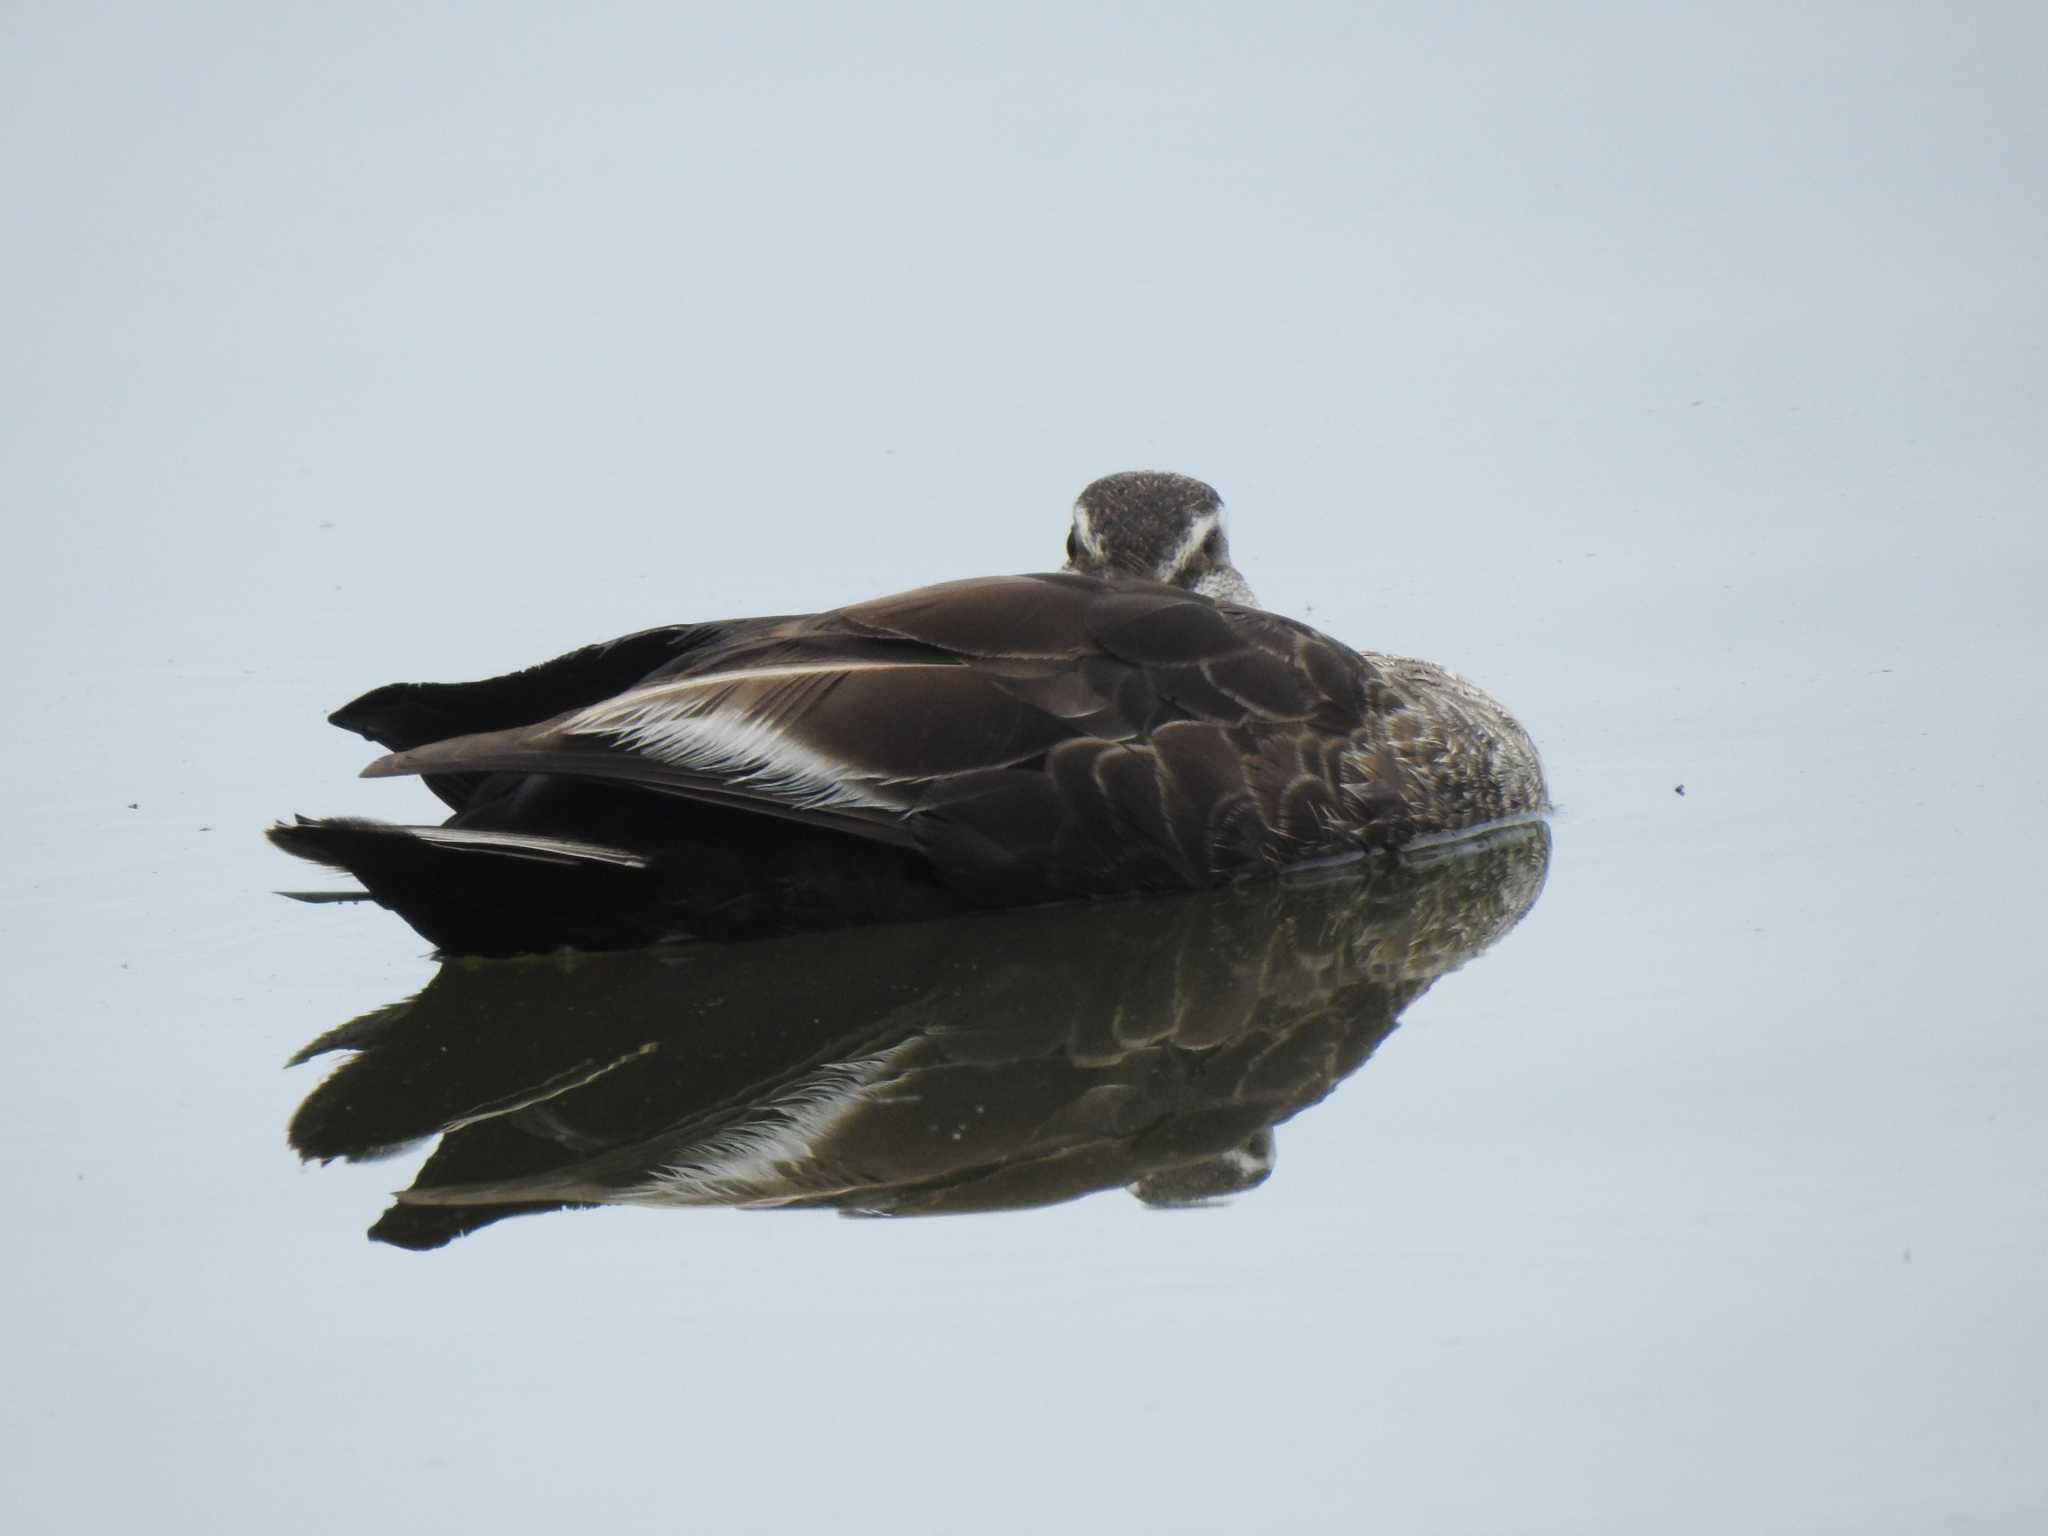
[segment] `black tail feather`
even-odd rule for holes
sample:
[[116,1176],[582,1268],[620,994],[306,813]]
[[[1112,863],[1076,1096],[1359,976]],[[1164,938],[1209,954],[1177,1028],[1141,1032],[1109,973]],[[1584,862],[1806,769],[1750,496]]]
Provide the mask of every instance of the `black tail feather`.
[[446,828],[406,826],[352,818],[301,819],[269,828],[270,841],[287,852],[356,877],[366,896],[395,911],[438,948],[461,954],[502,955],[543,951],[565,946],[599,948],[655,942],[668,936],[669,923],[649,861],[626,850],[571,840],[462,832]]
[[[330,723],[357,733],[396,752],[450,737],[529,725],[627,689],[678,656],[743,627],[732,623],[666,626],[587,646],[525,670],[465,684],[401,683],[378,687],[330,714]],[[746,626],[770,625],[775,620],[748,620]]]
[[[735,625],[703,624],[662,627],[583,648],[522,671],[468,683],[394,683],[372,690],[331,713],[328,721],[395,751],[408,750],[451,737],[529,725],[628,688],[675,657],[728,633]],[[469,805],[487,776],[482,774],[439,774],[425,779],[430,790],[456,811]]]

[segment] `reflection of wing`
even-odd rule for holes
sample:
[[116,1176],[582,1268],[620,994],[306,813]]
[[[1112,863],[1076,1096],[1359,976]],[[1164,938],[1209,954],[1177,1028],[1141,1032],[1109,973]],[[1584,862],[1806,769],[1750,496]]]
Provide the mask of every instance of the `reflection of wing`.
[[1257,1182],[1270,1166],[1270,1127],[1323,1097],[1362,1062],[1429,983],[1512,928],[1541,888],[1548,830],[1526,825],[1423,865],[1392,861],[1195,895],[619,955],[444,966],[424,994],[335,1031],[307,1049],[357,1053],[309,1096],[292,1125],[292,1143],[310,1157],[373,1155],[439,1132],[442,1142],[374,1235],[409,1246],[433,1246],[505,1215],[582,1203],[809,1205],[901,1214],[1034,1206],[1126,1184],[1153,1200],[1188,1200]]

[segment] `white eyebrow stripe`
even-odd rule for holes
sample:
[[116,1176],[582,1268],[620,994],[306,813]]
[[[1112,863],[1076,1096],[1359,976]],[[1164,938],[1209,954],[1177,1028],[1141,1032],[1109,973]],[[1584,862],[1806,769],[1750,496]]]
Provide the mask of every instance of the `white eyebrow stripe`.
[[1167,565],[1165,575],[1160,579],[1169,579],[1178,573],[1212,532],[1217,531],[1222,525],[1222,514],[1220,510],[1205,513],[1195,519]]
[[1103,546],[1092,524],[1092,517],[1084,502],[1076,502],[1073,511],[1073,529],[1090,556],[1098,560],[1105,558]]

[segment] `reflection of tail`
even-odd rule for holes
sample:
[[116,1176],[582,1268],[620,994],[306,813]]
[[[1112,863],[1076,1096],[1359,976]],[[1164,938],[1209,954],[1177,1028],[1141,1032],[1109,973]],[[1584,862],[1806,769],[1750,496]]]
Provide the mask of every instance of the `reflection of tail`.
[[1275,1138],[1270,1125],[1252,1135],[1237,1147],[1146,1174],[1128,1186],[1131,1193],[1148,1206],[1163,1208],[1200,1206],[1258,1187],[1270,1177],[1275,1164]]
[[[353,875],[378,902],[400,912],[418,931],[441,948],[473,954],[505,954],[616,940],[619,928],[644,913],[649,930],[636,942],[648,944],[665,936],[656,912],[655,883],[644,855],[596,843],[537,835],[433,826],[408,826],[353,818],[301,819],[269,828],[270,840],[289,853]],[[593,935],[578,935],[575,916],[581,913],[593,927]]]

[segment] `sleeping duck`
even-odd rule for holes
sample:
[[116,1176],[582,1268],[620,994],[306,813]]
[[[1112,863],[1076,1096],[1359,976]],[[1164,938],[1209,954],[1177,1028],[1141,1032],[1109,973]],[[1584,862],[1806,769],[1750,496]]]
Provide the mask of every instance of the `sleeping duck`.
[[1431,839],[1546,808],[1544,776],[1528,733],[1485,692],[1435,664],[1353,650],[1299,622],[1262,611],[1230,557],[1220,499],[1208,485],[1176,474],[1113,474],[1086,487],[1075,506],[1063,571],[947,582],[819,614],[680,625],[641,632],[498,678],[463,684],[393,684],[370,692],[329,717],[390,750],[364,776],[419,776],[455,813],[438,827],[303,817],[268,834],[286,851],[344,871],[446,953],[487,955],[633,947],[678,937],[732,938],[1075,898],[1204,887]]

